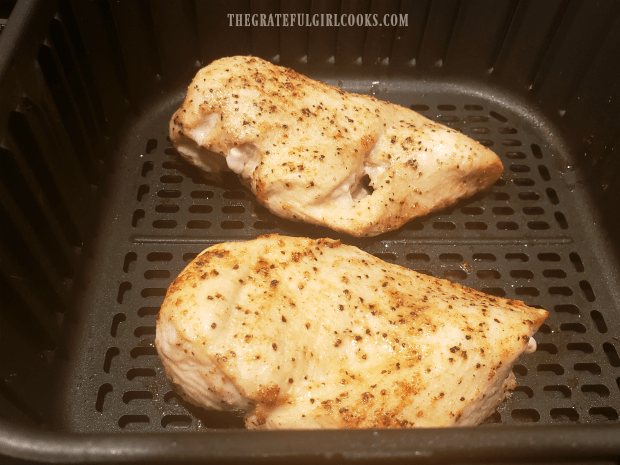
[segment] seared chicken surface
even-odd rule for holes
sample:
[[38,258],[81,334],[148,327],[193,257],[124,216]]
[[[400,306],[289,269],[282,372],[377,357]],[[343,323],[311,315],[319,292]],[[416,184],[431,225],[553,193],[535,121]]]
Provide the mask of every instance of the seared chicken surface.
[[492,185],[501,175],[503,168],[499,158],[490,150],[457,131],[434,122],[409,109],[365,95],[352,94],[306,77],[258,58],[238,56],[218,60],[199,71],[189,87],[183,106],[172,116],[169,136],[180,154],[198,167],[208,172],[220,171],[228,167],[240,176],[259,201],[279,216],[325,226],[356,236],[372,236],[398,228],[411,219],[445,207]]
[[396,428],[477,425],[490,415],[516,385],[511,366],[522,353],[536,350],[532,336],[549,314],[544,310],[528,307],[524,303],[495,297],[383,261],[356,248],[330,239],[315,240],[272,235],[245,242],[223,243],[206,249],[171,283],[157,319],[156,346],[168,376],[188,402],[210,409],[235,411],[244,416],[249,429],[316,428]]

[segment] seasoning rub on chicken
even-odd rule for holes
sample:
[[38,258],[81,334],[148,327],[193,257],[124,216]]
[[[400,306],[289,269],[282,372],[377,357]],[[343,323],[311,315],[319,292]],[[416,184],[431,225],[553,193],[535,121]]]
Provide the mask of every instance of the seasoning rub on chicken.
[[460,133],[432,121],[409,109],[368,96],[349,93],[254,57],[237,56],[218,60],[199,71],[188,89],[185,101],[170,121],[170,138],[181,155],[206,172],[220,171],[227,166],[249,186],[258,200],[279,216],[325,226],[356,236],[372,236],[398,228],[411,219],[445,207],[492,185],[501,175],[504,166],[492,151]]
[[549,314],[544,310],[528,307],[524,303],[495,297],[383,261],[356,248],[330,239],[315,240],[272,235],[245,242],[223,243],[206,249],[171,283],[157,319],[156,346],[168,376],[188,402],[210,409],[235,411],[244,416],[249,429],[316,428],[426,427],[476,425],[489,416],[517,384],[510,368],[522,353],[536,350],[532,336]]

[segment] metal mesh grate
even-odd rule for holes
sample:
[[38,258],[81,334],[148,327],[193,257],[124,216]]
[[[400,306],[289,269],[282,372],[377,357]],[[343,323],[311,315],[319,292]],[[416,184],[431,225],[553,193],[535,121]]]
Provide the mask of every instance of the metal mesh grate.
[[[125,155],[119,171],[127,171],[128,185],[118,186],[123,205],[113,205],[111,214],[119,219],[115,231],[121,242],[103,247],[116,253],[103,273],[109,290],[90,316],[97,329],[90,334],[92,352],[75,366],[89,367],[88,378],[80,381],[82,387],[69,395],[70,401],[85,407],[69,421],[71,429],[101,431],[146,431],[243,427],[243,421],[231,415],[204,411],[182,402],[166,379],[154,347],[155,319],[169,283],[204,247],[226,240],[240,240],[267,233],[338,237],[381,258],[433,276],[449,279],[497,296],[518,299],[550,311],[550,316],[537,335],[538,352],[520,359],[514,369],[519,385],[512,396],[485,422],[490,425],[523,423],[600,422],[617,421],[620,402],[620,361],[617,338],[618,318],[603,302],[610,302],[609,289],[596,287],[597,266],[584,243],[573,232],[581,220],[573,216],[572,196],[553,162],[553,154],[545,150],[542,136],[510,113],[482,99],[428,95],[410,108],[477,139],[500,155],[506,171],[491,189],[448,209],[410,222],[400,230],[372,239],[357,239],[340,236],[322,228],[304,225],[277,218],[255,202],[251,193],[242,187],[234,174],[225,172],[221,179],[208,179],[181,160],[164,136],[170,111],[144,116],[136,127],[139,134],[120,151]],[[391,100],[410,105],[404,99],[394,96]]]

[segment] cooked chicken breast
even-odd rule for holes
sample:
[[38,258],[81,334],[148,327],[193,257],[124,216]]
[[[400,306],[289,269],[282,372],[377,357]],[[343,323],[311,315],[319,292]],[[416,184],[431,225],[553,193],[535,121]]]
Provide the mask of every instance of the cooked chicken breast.
[[244,416],[249,429],[313,428],[428,427],[480,424],[516,385],[511,367],[522,352],[535,350],[533,335],[548,315],[546,311],[526,306],[522,302],[493,297],[448,281],[434,278],[380,260],[356,248],[330,239],[315,240],[272,235],[251,241],[225,243],[208,248],[186,267],[170,286],[157,319],[156,346],[168,376],[188,402],[210,409],[229,410]]
[[411,219],[442,208],[489,186],[501,176],[503,168],[499,158],[491,151],[460,133],[432,121],[411,110],[364,95],[353,94],[307,78],[290,70],[253,57],[232,57],[218,60],[199,71],[189,88],[183,104],[170,121],[170,138],[180,154],[207,173],[230,167],[250,187],[258,200],[279,216],[325,226],[356,236],[372,236],[398,228]]

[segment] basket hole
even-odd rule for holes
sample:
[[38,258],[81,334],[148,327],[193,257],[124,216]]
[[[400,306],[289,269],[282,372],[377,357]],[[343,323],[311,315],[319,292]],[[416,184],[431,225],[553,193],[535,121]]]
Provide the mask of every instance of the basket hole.
[[485,123],[489,121],[488,117],[481,115],[474,115],[476,116],[471,116],[468,118],[471,122],[478,123]]
[[602,314],[598,311],[595,310],[590,313],[591,317],[595,324],[597,329],[600,333],[606,333],[608,329]]
[[568,224],[566,218],[563,213],[559,212],[555,212],[554,215],[556,221],[561,229],[568,229]]
[[163,183],[178,184],[182,182],[183,181],[183,177],[178,175],[165,175],[160,177],[160,181]]
[[534,230],[546,230],[550,228],[550,226],[547,222],[541,221],[531,221],[527,223],[528,228]]
[[527,178],[514,178],[513,183],[517,186],[522,187],[526,187],[533,186],[535,183],[533,179]]
[[502,127],[497,129],[500,134],[515,134],[518,132],[516,128],[510,127]]
[[523,209],[523,213],[529,215],[540,215],[544,214],[544,209],[540,207],[524,207]]
[[583,272],[584,270],[584,266],[580,257],[577,253],[573,252],[571,253],[570,253],[569,257],[574,267],[577,272]]
[[480,207],[463,207],[462,209],[461,207],[461,212],[466,215],[480,215],[484,213],[484,209]]
[[560,330],[564,332],[573,332],[577,333],[582,334],[586,332],[586,328],[583,324],[579,323],[562,323],[560,326]]
[[173,204],[159,204],[155,206],[155,211],[159,213],[177,213],[180,209],[179,205]]
[[416,271],[418,273],[433,277],[434,276],[433,272],[429,270],[420,269],[416,269],[413,271]]
[[[488,134],[490,133],[490,129],[485,127],[474,127],[470,129],[471,133],[476,134]],[[453,117],[451,118],[455,118],[457,117]]]
[[486,424],[496,424],[501,423],[501,415],[500,413],[496,411],[485,419],[483,423]]
[[166,415],[161,419],[161,424],[163,428],[186,429],[190,427],[192,422],[191,417],[187,415]]
[[456,116],[450,116],[446,115],[444,116],[440,116],[438,120],[444,123],[454,123],[459,121],[459,118]]
[[134,270],[136,261],[137,261],[137,254],[134,252],[130,252],[125,255],[125,257],[123,265],[123,272],[128,273]]
[[377,253],[373,255],[380,259],[385,261],[394,263],[397,259],[397,258],[396,254],[392,253]]
[[177,198],[181,197],[181,191],[172,189],[162,189],[157,192],[158,197],[163,198]]
[[484,280],[488,280],[499,279],[501,278],[501,274],[496,270],[479,270],[476,274],[479,279]]
[[141,292],[141,296],[145,298],[150,297],[164,297],[166,294],[167,289],[165,288],[143,288]]
[[135,359],[136,358],[144,356],[157,356],[158,354],[157,349],[154,347],[134,347],[130,352],[130,356]]
[[137,312],[139,317],[144,317],[157,315],[159,311],[160,307],[150,306],[146,307],[141,307]]
[[564,374],[564,369],[561,365],[557,364],[539,364],[537,367],[537,371],[540,372],[550,372],[555,374],[556,375],[560,375]]
[[465,110],[470,111],[482,111],[483,109],[483,107],[479,105],[471,104],[470,106],[469,104],[464,106]]
[[513,391],[513,393],[523,393],[522,397],[532,398],[534,396],[534,392],[533,391],[530,387],[526,386],[517,386]]
[[122,304],[126,294],[132,289],[132,286],[130,282],[122,282],[119,286],[119,290],[117,296],[117,303]]
[[489,288],[484,288],[483,287],[482,292],[498,297],[505,297],[506,293],[504,289],[497,287],[487,287]]
[[531,147],[530,145],[533,154],[535,158],[540,159],[544,158],[543,157],[542,151],[539,145],[535,144],[531,144]]
[[153,400],[153,394],[148,391],[127,391],[122,395],[122,400],[126,405],[133,401],[140,400]]
[[518,224],[514,222],[498,222],[496,225],[497,229],[502,230],[517,230],[518,228]]
[[538,170],[541,177],[544,181],[550,181],[551,179],[551,177],[549,171],[547,167],[543,165],[539,165],[541,166],[538,166]]
[[595,418],[597,417],[602,420],[613,421],[618,419],[618,414],[616,410],[610,407],[591,407],[589,411],[590,416]]
[[189,220],[186,225],[188,229],[209,229],[212,225],[210,221],[204,220]]
[[493,207],[492,212],[496,215],[510,215],[514,214],[514,210],[512,208],[508,207]]
[[576,305],[570,304],[559,304],[554,306],[554,310],[559,313],[567,313],[576,315],[580,313],[579,309]]
[[245,199],[246,195],[244,191],[227,191],[223,193],[223,198],[226,199],[238,200]]
[[176,220],[165,219],[162,219],[158,220],[154,220],[152,224],[154,228],[161,229],[171,229],[175,228],[178,224]]
[[589,282],[584,280],[585,281],[580,281],[579,285],[585,297],[588,302],[594,302],[595,300],[595,296],[592,288]]
[[209,199],[213,197],[214,193],[211,191],[195,190],[197,191],[192,191],[190,194],[191,197],[195,199]]
[[547,324],[545,323],[541,325],[538,332],[542,334],[551,334],[551,327]]
[[145,210],[141,209],[138,209],[134,211],[132,218],[132,227],[138,227],[141,222],[145,217]]
[[553,420],[566,421],[576,421],[579,419],[579,415],[574,408],[554,408],[550,410],[550,415]]
[[540,415],[537,410],[531,409],[516,409],[511,412],[511,416],[515,421],[520,422],[538,422],[540,419]]
[[116,337],[119,333],[120,324],[125,321],[126,321],[126,315],[123,313],[117,313],[113,318],[110,333],[112,337]]
[[563,279],[567,277],[567,276],[566,272],[560,269],[546,269],[544,270],[543,271],[543,276],[549,278]]
[[506,152],[506,158],[510,159],[511,160],[516,160],[525,159],[526,157],[525,153],[516,151],[508,151],[510,152]]
[[[516,139],[505,139],[503,140],[502,141],[502,145],[509,147],[517,147],[522,145],[522,143],[520,140]],[[529,166],[527,170],[528,172],[529,170]]]
[[223,206],[221,210],[225,214],[240,214],[245,212],[246,211],[245,207],[241,206]]
[[180,170],[183,166],[183,164],[179,162],[173,161],[166,161],[162,163],[162,167],[165,169],[176,170]]
[[151,421],[147,415],[124,415],[118,420],[118,424],[120,428],[124,429],[128,427],[135,426],[139,426],[145,424],[147,424]]
[[166,270],[149,270],[145,271],[144,276],[147,279],[165,279],[170,277],[170,271]]
[[174,391],[168,391],[164,396],[164,402],[168,404],[179,405],[182,401],[182,399],[179,395],[179,394]]
[[134,332],[134,336],[138,337],[151,336],[155,335],[156,333],[156,327],[154,326],[139,326],[135,328]]
[[189,207],[189,211],[190,213],[201,214],[206,214],[210,213],[214,210],[211,206],[207,205],[193,205]]
[[510,276],[517,279],[533,279],[534,275],[533,271],[527,270],[511,270],[510,272]]
[[179,154],[175,148],[171,147],[167,147],[164,151],[165,154],[167,155],[174,156],[178,156]]
[[150,154],[151,152],[157,148],[158,144],[158,140],[156,139],[149,139],[146,144],[146,146],[145,150],[146,154]]
[[494,145],[494,143],[492,140],[488,139],[478,139],[477,142],[486,147],[490,147]]
[[172,260],[173,256],[171,253],[163,252],[152,252],[147,255],[147,260],[151,262],[165,261],[169,261]]
[[515,289],[515,294],[519,296],[523,296],[536,297],[540,295],[540,293],[538,289],[534,287],[519,287]]
[[437,109],[443,111],[454,111],[458,108],[456,106],[448,104],[442,104],[437,106]]
[[409,260],[414,261],[429,262],[430,260],[430,256],[424,253],[410,253],[406,255],[406,259]]
[[558,205],[559,203],[559,199],[556,192],[553,188],[547,188],[546,191],[547,196],[553,205]]
[[277,222],[269,220],[263,220],[261,221],[256,221],[253,226],[255,229],[262,230],[267,230],[276,229],[278,225],[277,226]]
[[105,373],[110,373],[111,368],[113,359],[117,356],[120,355],[120,350],[116,347],[112,347],[107,350],[105,355],[103,369]]
[[607,342],[603,344],[604,353],[605,352],[608,358],[610,365],[615,368],[620,367],[620,359],[616,350],[615,346],[610,343]]
[[513,172],[518,173],[525,173],[530,172],[530,167],[526,165],[516,164],[510,166],[510,170]]
[[142,202],[145,196],[149,193],[150,189],[148,185],[143,184],[139,186],[137,194],[137,201]]
[[537,257],[539,261],[548,262],[557,262],[561,260],[560,256],[556,253],[538,253]]
[[409,107],[413,110],[417,112],[422,111],[427,111],[431,108],[427,105],[423,104],[413,104]]
[[436,222],[433,224],[433,228],[437,230],[452,230],[456,229],[456,225],[452,222]]
[[477,253],[472,255],[472,257],[474,261],[492,262],[496,262],[496,258],[493,254],[487,253]]
[[98,391],[97,397],[95,405],[96,412],[102,413],[106,396],[113,391],[112,385],[108,383],[101,385]]
[[447,270],[443,272],[443,277],[444,279],[453,280],[464,280],[468,277],[467,273],[461,270]]
[[141,176],[143,177],[147,177],[147,176],[154,168],[154,163],[151,161],[147,161],[143,163],[141,172]]
[[558,353],[558,349],[557,348],[554,344],[550,343],[539,343],[538,342],[536,351],[545,352],[554,355]]
[[490,193],[489,196],[492,200],[499,201],[506,201],[510,199],[510,195],[508,193],[502,192],[498,192],[494,193]]
[[507,118],[500,114],[494,111],[490,111],[489,114],[490,116],[499,121],[503,123],[507,122],[508,120]]
[[439,255],[439,259],[444,262],[453,263],[459,263],[463,262],[463,256],[459,254],[451,253],[444,253]]
[[522,365],[518,364],[515,364],[513,367],[513,372],[517,375],[521,377],[525,377],[527,375],[528,371],[526,367]]
[[195,259],[199,254],[200,253],[186,253],[183,255],[183,259],[185,262],[189,262]]
[[595,395],[599,397],[609,397],[610,393],[609,389],[605,385],[599,384],[594,384],[590,385],[583,385],[580,390],[585,394],[591,394]]
[[224,229],[243,229],[244,227],[244,222],[240,221],[223,221],[221,224],[221,228]]
[[128,380],[132,380],[139,377],[155,377],[156,373],[154,369],[150,368],[133,368],[129,370],[128,371],[126,375],[126,376]]
[[403,228],[408,230],[419,231],[424,229],[424,224],[419,220],[415,219],[406,223],[403,227]]
[[594,352],[594,349],[592,345],[588,343],[582,343],[568,343],[566,348],[570,351],[576,351],[581,352],[585,354],[590,354]]
[[548,385],[543,388],[543,392],[545,392],[554,397],[561,398],[571,398],[572,394],[571,390],[568,386],[562,385]]
[[599,365],[595,363],[576,363],[573,368],[577,371],[586,371],[594,375],[598,375],[601,374],[601,369]]
[[540,200],[540,195],[535,192],[527,191],[529,192],[520,192],[517,197],[521,200],[528,201],[535,201]]

